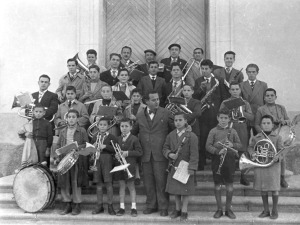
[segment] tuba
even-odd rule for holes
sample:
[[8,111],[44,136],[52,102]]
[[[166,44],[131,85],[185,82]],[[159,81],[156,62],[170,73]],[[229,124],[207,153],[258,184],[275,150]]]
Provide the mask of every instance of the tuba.
[[89,75],[89,69],[81,60],[78,55],[80,53],[78,53],[72,58],[75,59],[77,61],[78,65],[79,66],[77,66],[80,71],[84,71],[84,74],[87,79],[90,80],[91,78]]
[[290,145],[286,145],[284,148],[277,152],[276,148],[272,142],[264,132],[262,131],[265,137],[266,138],[259,141],[258,141],[254,147],[254,152],[255,153],[250,156],[250,160],[244,153],[241,157],[239,161],[239,166],[240,170],[249,170],[258,167],[264,168],[272,165],[277,161],[278,161],[279,157],[285,154],[296,146],[293,143],[295,139],[295,135],[291,136]]

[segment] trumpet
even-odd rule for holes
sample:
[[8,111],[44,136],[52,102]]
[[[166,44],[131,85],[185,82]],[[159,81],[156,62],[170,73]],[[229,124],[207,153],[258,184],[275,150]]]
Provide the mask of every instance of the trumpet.
[[[97,161],[100,157],[100,153],[102,152],[98,152],[98,151],[94,153],[94,162],[92,166],[90,166],[90,170],[93,171],[97,171],[97,167],[96,165]],[[104,144],[103,143],[103,142],[101,143],[101,137],[100,132],[97,137],[96,144],[96,149],[99,150],[100,150],[100,144]]]
[[116,153],[116,157],[119,162],[122,166],[128,166],[124,169],[127,174],[128,178],[132,178],[133,176],[130,172],[128,168],[129,165],[126,160],[122,155],[122,151],[120,147],[117,143],[115,145],[111,139],[111,143]]
[[231,113],[232,119],[232,120],[237,121],[239,122],[237,123],[245,123],[247,119],[246,118],[244,115],[242,106],[240,106],[237,108],[232,109]]

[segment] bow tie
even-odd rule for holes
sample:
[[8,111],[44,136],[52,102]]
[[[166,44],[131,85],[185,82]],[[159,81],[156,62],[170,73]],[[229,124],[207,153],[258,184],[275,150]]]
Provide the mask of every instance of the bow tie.
[[155,110],[149,110],[149,116],[151,114],[155,114],[157,110],[153,109]]

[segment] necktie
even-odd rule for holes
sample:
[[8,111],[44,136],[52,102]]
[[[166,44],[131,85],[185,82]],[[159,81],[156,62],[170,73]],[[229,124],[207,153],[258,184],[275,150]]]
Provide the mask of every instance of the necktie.
[[68,107],[71,108],[72,101],[68,101]]
[[251,86],[252,90],[254,87],[254,83],[255,82],[251,81]]
[[229,73],[230,73],[230,68],[226,68],[226,72]]
[[209,82],[209,78],[204,77],[204,79],[205,79],[208,84]]
[[176,80],[173,85],[174,89],[176,89],[177,85],[177,84]]
[[155,81],[155,76],[151,76],[151,79]]
[[116,76],[116,71],[114,69],[112,72],[113,74],[114,79]]
[[177,62],[176,58],[172,58],[171,64],[172,63]]
[[42,97],[43,97],[43,93],[41,92],[39,92],[39,97],[38,102],[40,102]]

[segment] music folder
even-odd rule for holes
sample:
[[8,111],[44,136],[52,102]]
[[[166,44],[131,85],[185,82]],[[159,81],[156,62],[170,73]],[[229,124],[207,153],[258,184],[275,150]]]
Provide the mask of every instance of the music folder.
[[58,149],[55,150],[57,151],[55,151],[57,155],[66,154],[67,154],[73,150],[76,149],[78,149],[78,145],[77,141],[73,142],[72,143],[62,147]]
[[111,117],[112,118],[115,114],[116,116],[117,108],[118,107],[103,106],[99,106],[99,111],[98,109],[97,115],[99,115],[107,117]]
[[109,172],[111,173],[124,170],[127,168],[129,167],[127,166],[131,165],[129,163],[127,164],[116,166]]
[[245,102],[240,98],[236,98],[228,101],[225,101],[224,104],[228,110],[234,109],[239,107],[245,105]]
[[117,101],[120,101],[129,100],[129,99],[126,94],[122,91],[113,91],[113,95]]
[[181,160],[173,176],[174,179],[184,184],[186,184],[189,178],[190,174],[188,173],[188,169],[189,163],[183,160]]

